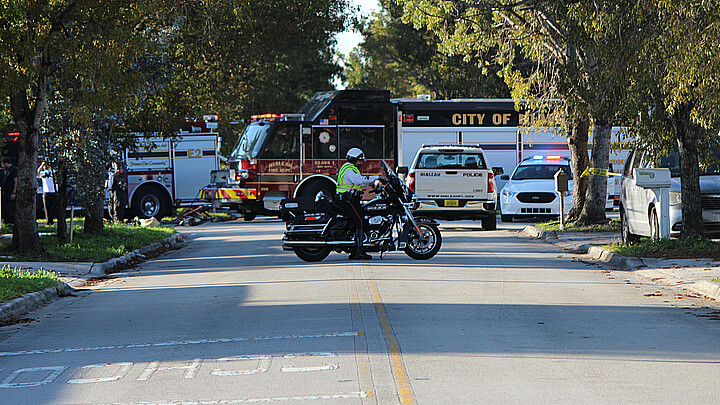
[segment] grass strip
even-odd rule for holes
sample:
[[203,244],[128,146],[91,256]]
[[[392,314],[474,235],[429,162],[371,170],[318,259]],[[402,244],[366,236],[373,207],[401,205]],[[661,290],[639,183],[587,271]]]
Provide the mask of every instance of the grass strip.
[[[605,224],[601,224],[584,226],[578,226],[571,222],[565,224],[563,232],[620,232],[620,223],[619,219],[612,219],[611,221]],[[559,219],[546,222],[534,225],[544,230],[556,232],[561,232],[559,229],[560,223]]]
[[2,249],[2,254],[11,256],[11,260],[20,261],[82,262],[103,262],[126,254],[134,250],[171,236],[176,232],[174,228],[166,227],[143,227],[121,224],[106,224],[101,234],[97,235],[84,232],[81,221],[75,221],[72,244],[68,242],[61,242],[53,235],[40,237],[47,251],[41,255],[26,256],[14,255],[8,248],[8,243]]
[[40,291],[58,284],[58,278],[55,273],[41,269],[34,271],[22,271],[18,268],[5,265],[0,270],[0,302],[4,302],[21,296],[27,293]]
[[701,237],[692,237],[684,240],[669,238],[662,239],[655,241],[643,238],[638,243],[630,245],[625,245],[620,242],[613,243],[604,247],[625,256],[652,258],[683,259],[686,258],[705,258],[720,259],[720,244],[709,239]]

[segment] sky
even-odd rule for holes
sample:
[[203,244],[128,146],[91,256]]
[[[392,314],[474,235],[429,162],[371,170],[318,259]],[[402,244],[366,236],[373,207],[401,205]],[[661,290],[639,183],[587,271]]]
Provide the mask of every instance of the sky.
[[[345,55],[349,54],[352,49],[363,39],[359,32],[347,32],[347,31],[337,35],[338,43],[338,51]],[[369,15],[371,12],[380,10],[380,6],[377,0],[351,0],[350,2],[352,7],[360,6],[362,15]]]
[[[337,47],[338,52],[347,55],[351,52],[354,47],[358,45],[362,38],[361,33],[350,31],[340,33],[336,37],[338,42]],[[363,15],[370,15],[371,12],[380,11],[380,6],[377,0],[350,0],[351,7],[355,8],[356,6],[360,6],[360,13]],[[338,89],[344,88],[344,84],[339,82],[336,78],[333,82]]]

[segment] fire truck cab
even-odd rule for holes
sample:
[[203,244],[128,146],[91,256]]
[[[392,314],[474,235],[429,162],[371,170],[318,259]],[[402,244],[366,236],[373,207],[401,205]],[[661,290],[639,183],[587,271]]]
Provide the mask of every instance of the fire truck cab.
[[227,182],[208,186],[202,190],[202,196],[218,207],[225,207],[243,213],[246,220],[251,220],[258,214],[278,214],[281,200],[290,197],[312,197],[322,192],[331,197],[335,193],[337,172],[344,163],[347,151],[353,147],[359,147],[365,152],[367,159],[362,172],[369,174],[381,173],[380,160],[384,159],[394,166],[396,154],[395,121],[394,110],[388,90],[340,90],[318,93],[296,114],[267,114],[253,116],[241,136],[228,161]]

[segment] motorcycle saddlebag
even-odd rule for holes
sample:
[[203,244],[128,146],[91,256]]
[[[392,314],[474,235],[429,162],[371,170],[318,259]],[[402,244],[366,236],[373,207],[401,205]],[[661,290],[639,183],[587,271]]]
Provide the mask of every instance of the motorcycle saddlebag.
[[299,198],[290,198],[281,200],[280,205],[280,218],[286,221],[290,221],[297,217],[301,216],[306,212],[311,212],[315,210],[315,205],[314,198],[306,197],[301,197]]

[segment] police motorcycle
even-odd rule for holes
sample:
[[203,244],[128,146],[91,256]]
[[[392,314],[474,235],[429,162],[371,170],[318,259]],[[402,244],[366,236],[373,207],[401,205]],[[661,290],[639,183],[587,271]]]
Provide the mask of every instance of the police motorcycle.
[[[386,184],[377,179],[374,184],[374,191],[376,197],[362,205],[363,215],[368,226],[363,247],[366,252],[380,252],[381,258],[384,252],[402,250],[413,259],[424,260],[434,257],[441,247],[442,238],[436,221],[428,218],[414,216],[411,210],[417,203],[412,192],[383,160],[382,165]],[[281,202],[281,216],[288,222],[282,242],[284,250],[291,250],[301,259],[308,262],[321,261],[333,251],[350,253],[355,247],[355,230],[352,224],[345,216],[343,210],[334,203],[330,197],[321,193],[314,199],[286,199]]]

